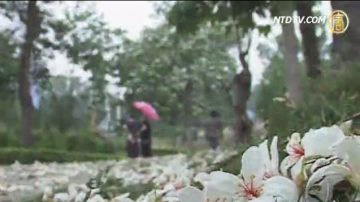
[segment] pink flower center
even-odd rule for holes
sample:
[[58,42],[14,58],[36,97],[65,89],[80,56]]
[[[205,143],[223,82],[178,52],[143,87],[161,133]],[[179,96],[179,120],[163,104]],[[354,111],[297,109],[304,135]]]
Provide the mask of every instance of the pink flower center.
[[179,180],[175,182],[174,185],[175,189],[178,190],[184,187],[184,185],[182,181],[180,180]]
[[249,181],[251,182],[245,183],[240,184],[241,189],[242,190],[237,193],[240,197],[243,197],[249,200],[251,200],[259,197],[263,189],[262,190],[262,186],[255,186],[253,180]]
[[268,179],[274,176],[274,174],[272,172],[268,171],[266,173],[265,171],[264,178],[264,179]]
[[290,155],[294,156],[299,157],[299,158],[303,156],[304,156],[305,152],[303,147],[301,145],[297,144],[298,145],[290,145],[290,146],[292,150],[292,154]]

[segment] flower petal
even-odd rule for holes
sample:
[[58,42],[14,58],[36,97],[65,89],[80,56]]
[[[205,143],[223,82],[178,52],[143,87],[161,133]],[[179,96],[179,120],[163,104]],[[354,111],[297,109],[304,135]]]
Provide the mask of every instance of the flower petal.
[[273,197],[267,196],[261,196],[261,197],[248,201],[251,202],[277,202],[277,199]]
[[281,176],[275,176],[265,181],[265,183],[263,189],[262,197],[269,197],[276,198],[276,202],[281,202],[298,201],[299,196],[299,192],[295,183],[289,179],[285,177]]
[[[272,141],[270,148],[270,153],[269,155],[268,141],[266,140],[261,143],[258,148],[259,148],[259,150],[263,159],[264,164],[265,168],[265,176],[268,177],[274,176],[279,174],[279,163],[277,145],[277,140],[278,140],[277,136],[275,136]],[[270,155],[271,153],[271,157]]]
[[265,171],[265,163],[263,158],[261,154],[261,150],[257,147],[256,146],[252,146],[245,151],[242,157],[242,165],[241,174],[247,182],[252,181],[250,180],[258,181],[263,179]]
[[345,138],[345,136],[343,132],[337,125],[334,125],[330,127],[323,127],[319,129],[314,130],[312,129],[303,136],[302,142],[305,152],[305,156],[320,155],[324,156],[328,156],[332,154],[331,153],[330,147],[334,145],[336,143],[344,138]]
[[210,201],[215,201],[218,199],[228,199],[228,200],[235,197],[237,192],[238,192],[240,181],[240,179],[236,176],[232,174],[223,172],[221,171],[215,171],[210,173],[210,181],[208,181],[205,185],[204,191],[207,199],[210,199]]
[[210,180],[210,176],[209,174],[204,172],[202,172],[198,173],[194,178],[194,181],[197,182],[201,183],[203,185]]
[[294,145],[295,147],[300,146],[302,145],[300,145],[301,141],[301,138],[300,133],[293,133],[291,136],[291,137],[287,145],[286,144],[286,149],[287,153],[291,155],[293,152]]
[[360,187],[360,159],[358,155],[359,155],[360,151],[360,137],[358,136],[350,136],[345,138],[337,143],[332,147],[332,151],[336,154],[335,155],[345,160],[349,165],[352,171],[351,182],[358,187]]
[[333,192],[333,187],[339,182],[345,179],[348,174],[349,176],[349,169],[342,165],[334,164],[332,164],[321,168],[311,175],[306,185],[305,190],[305,200],[308,201],[319,201],[319,199],[322,201],[331,201]]
[[271,169],[273,173],[274,174],[278,175],[279,173],[279,164],[278,147],[277,149],[278,142],[278,138],[279,137],[275,136],[272,141],[270,149],[271,155]]
[[291,179],[295,180],[301,175],[303,158],[300,158],[300,160],[294,162],[291,158],[293,158],[290,156],[286,156],[281,163],[280,167],[282,175],[283,175]]
[[291,178],[291,174],[290,171],[291,167],[293,164],[294,163],[290,162],[290,158],[292,157],[288,156],[286,157],[282,160],[282,161],[280,165],[280,168],[281,174],[289,178]]
[[264,162],[266,166],[270,167],[271,162],[270,157],[268,146],[268,140],[263,141],[260,145],[259,143],[259,147],[258,147]]
[[200,190],[194,187],[190,187],[192,186],[184,188],[179,191],[179,196],[180,202],[205,202],[205,198],[203,192]]

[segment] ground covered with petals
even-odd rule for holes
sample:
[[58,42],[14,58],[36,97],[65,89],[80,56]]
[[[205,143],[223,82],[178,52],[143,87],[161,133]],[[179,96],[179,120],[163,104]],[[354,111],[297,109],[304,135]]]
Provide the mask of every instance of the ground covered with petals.
[[[42,163],[36,162],[30,165],[23,165],[17,162],[9,166],[0,167],[0,181],[1,201],[88,202],[319,202],[355,202],[360,200],[360,160],[358,156],[360,152],[360,137],[352,132],[352,121],[338,125],[328,126],[309,130],[305,134],[294,133],[289,136],[287,144],[284,148],[279,148],[279,140],[277,136],[262,141],[257,145],[250,146],[243,152],[232,151],[228,150],[220,151],[197,152],[191,155],[180,154],[149,158],[127,159],[119,161],[103,161],[79,163]],[[224,162],[233,162],[238,161],[238,172],[226,172]],[[288,154],[282,160],[279,156],[279,149],[284,151]]]

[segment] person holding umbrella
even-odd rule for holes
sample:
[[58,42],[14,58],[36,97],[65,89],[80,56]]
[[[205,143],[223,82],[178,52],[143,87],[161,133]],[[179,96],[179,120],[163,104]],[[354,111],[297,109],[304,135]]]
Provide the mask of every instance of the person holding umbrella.
[[142,123],[142,127],[140,133],[140,152],[143,157],[151,157],[152,155],[152,146],[151,148],[152,143],[151,132],[151,128],[150,121],[156,121],[160,119],[160,118],[154,107],[150,104],[146,102],[140,101],[138,101],[133,103],[134,108],[135,108],[142,112],[145,118],[144,119]]
[[140,147],[141,151],[140,151],[142,156],[146,158],[147,157],[151,157],[152,155],[152,151],[151,144],[152,146],[151,130],[151,126],[149,121],[145,118],[143,121],[143,124],[142,129],[140,133]]
[[142,123],[133,119],[134,118],[129,118],[128,120],[124,121],[124,125],[128,132],[126,147],[127,155],[130,158],[135,158],[139,157],[140,153],[139,136],[140,132],[142,128]]

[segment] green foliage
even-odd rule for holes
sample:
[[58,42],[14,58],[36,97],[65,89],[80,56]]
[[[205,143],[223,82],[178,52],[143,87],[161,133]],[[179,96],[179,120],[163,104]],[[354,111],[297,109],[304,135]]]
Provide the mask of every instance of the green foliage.
[[[19,27],[24,26],[27,22],[25,14],[30,1],[6,1],[1,2],[0,11],[1,18],[5,25],[8,23],[14,23],[15,26],[4,26],[0,35],[1,52],[0,57],[0,69],[3,68],[7,71],[1,71],[1,80],[13,86],[16,81],[13,76],[18,73],[19,60],[24,38],[19,39],[19,35],[25,35],[20,31]],[[52,4],[55,6],[62,4],[60,1],[39,1],[35,4],[39,15],[37,19],[39,26],[30,27],[34,33],[39,33],[34,40],[34,46],[32,54],[33,66],[31,69],[29,77],[34,80],[34,82],[44,85],[49,77],[49,70],[45,64],[45,60],[54,58],[54,51],[58,50],[60,41],[62,41],[61,34],[56,32],[61,29],[58,16],[55,16],[48,5]],[[17,87],[12,87],[11,90],[13,90]],[[51,36],[55,34],[55,39]],[[1,88],[1,82],[0,83],[0,90]]]
[[11,92],[15,90],[16,86],[16,79],[18,67],[18,63],[16,59],[13,55],[15,51],[15,47],[14,45],[10,43],[9,38],[10,39],[9,33],[4,32],[6,33],[0,33],[0,95],[1,97],[5,97],[7,95],[11,94]]
[[81,128],[85,128],[89,127],[90,116],[88,111],[89,101],[88,101],[90,96],[89,87],[80,82],[78,78],[70,78],[62,76],[53,76],[49,81],[49,87],[42,90],[42,97],[40,109],[36,112],[37,128],[55,128],[61,132],[65,132],[69,130],[77,130]]
[[60,45],[66,52],[68,57],[76,64],[79,64],[85,70],[89,70],[92,74],[90,80],[92,83],[92,87],[94,90],[92,97],[94,105],[100,103],[104,100],[105,96],[104,90],[108,82],[104,77],[108,74],[115,68],[116,55],[120,50],[124,31],[120,29],[111,29],[100,14],[90,8],[85,10],[77,12],[66,12],[66,20],[67,24],[60,24],[59,26],[64,34],[65,40]]
[[[193,114],[186,114],[190,116],[201,116],[207,110],[213,106],[218,106],[220,105],[209,98],[218,97],[227,98],[226,86],[230,83],[236,68],[234,61],[226,51],[230,43],[222,37],[224,32],[221,28],[203,29],[197,34],[191,37],[179,36],[168,25],[163,25],[157,28],[145,30],[140,41],[136,42],[128,40],[123,43],[124,51],[119,57],[119,71],[115,71],[115,76],[120,76],[121,80],[120,85],[127,88],[125,95],[126,107],[131,108],[130,104],[135,100],[145,100],[153,103],[164,119],[162,120],[174,123],[178,121],[180,117],[184,117],[188,98],[192,98],[191,104],[193,110]],[[186,86],[191,83],[193,88],[189,91]],[[226,98],[220,101],[226,106]]]
[[[227,52],[227,48],[232,44],[232,39],[223,37],[225,30],[221,26],[209,28],[203,28],[192,37],[180,36],[170,26],[162,25],[156,28],[145,30],[140,41],[132,41],[123,37],[123,31],[119,29],[112,29],[96,11],[85,3],[79,3],[74,9],[65,11],[65,19],[59,19],[54,16],[44,2],[37,2],[43,16],[41,33],[36,42],[36,49],[34,53],[34,61],[36,65],[43,68],[35,68],[31,76],[36,83],[40,82],[42,92],[40,109],[34,112],[34,133],[38,141],[35,147],[63,149],[74,151],[82,151],[113,152],[120,148],[121,141],[111,146],[105,141],[95,137],[89,130],[91,110],[97,110],[97,124],[106,116],[104,99],[109,97],[111,105],[122,104],[122,109],[127,108],[132,109],[131,102],[138,99],[150,101],[158,108],[165,124],[158,126],[154,125],[154,135],[174,137],[184,133],[185,128],[166,124],[180,124],[189,117],[194,116],[200,119],[204,116],[208,116],[208,109],[218,109],[225,116],[230,117],[231,108],[228,104],[229,98],[227,89],[236,68],[235,62]],[[20,43],[10,44],[10,41],[16,41],[10,33],[17,32],[9,29],[0,34],[0,57],[0,88],[1,92],[0,111],[0,132],[3,146],[19,146],[18,142],[20,131],[20,113],[16,96],[16,78],[18,61],[14,54],[15,50],[20,48]],[[76,79],[59,76],[50,77],[43,60],[51,58],[52,50],[62,50],[75,63],[85,70],[89,70],[92,75],[89,85],[80,82]],[[116,97],[109,96],[105,90],[108,80],[104,77],[111,75],[120,79],[119,86],[128,88],[123,103]],[[10,20],[17,18],[26,7],[28,2],[1,2],[1,15]],[[192,92],[187,92],[186,87],[189,82],[193,84]],[[192,109],[189,114],[185,110],[188,106]],[[90,109],[93,104],[97,104],[94,108]],[[116,123],[115,117],[110,120]],[[193,97],[191,101],[187,101],[189,97]],[[60,2],[50,2],[55,5]]]
[[[260,16],[264,16],[264,9],[269,6],[269,1],[178,1],[174,5],[169,12],[167,17],[171,25],[175,25],[179,33],[193,33],[199,29],[203,25],[207,22],[209,22],[214,25],[219,23],[226,28],[224,29],[231,30],[233,27],[233,22],[237,23],[237,27],[241,27],[244,32],[245,32],[256,27],[254,20],[253,22],[252,14],[255,13],[259,14]],[[260,31],[268,32],[268,29],[262,28]]]
[[124,141],[121,139],[115,142],[106,141],[105,139],[102,139],[89,131],[70,131],[65,133],[53,128],[51,128],[45,131],[35,131],[37,140],[36,147],[43,148],[52,148],[62,150],[82,152],[91,152],[110,153],[121,152],[117,149],[123,148]]
[[285,95],[286,91],[285,86],[283,68],[283,61],[276,57],[271,65],[264,75],[265,79],[261,85],[257,106],[259,115],[267,122],[269,134],[285,137],[289,136],[292,132],[299,132],[304,133],[310,128],[317,128],[325,125],[329,125],[341,122],[358,112],[360,101],[360,86],[358,80],[360,73],[359,65],[337,67],[323,66],[323,77],[317,80],[313,80],[304,77],[303,82],[305,85],[305,99],[301,106],[295,108],[290,105]]
[[[54,149],[68,151],[73,151],[91,153],[112,153],[123,152],[125,143],[123,137],[117,138],[117,140],[113,141],[101,138],[90,132],[85,130],[81,131],[73,131],[61,132],[53,127],[46,130],[44,129],[36,129],[34,132],[36,141],[35,148],[41,148]],[[19,135],[20,129],[14,125],[8,128],[0,129],[0,147],[21,147],[21,139]]]

